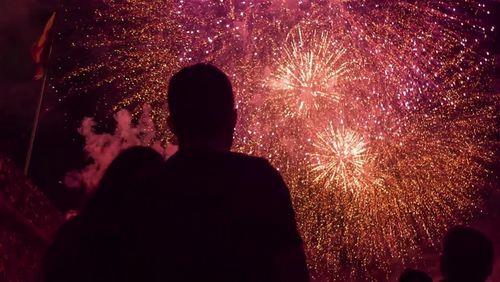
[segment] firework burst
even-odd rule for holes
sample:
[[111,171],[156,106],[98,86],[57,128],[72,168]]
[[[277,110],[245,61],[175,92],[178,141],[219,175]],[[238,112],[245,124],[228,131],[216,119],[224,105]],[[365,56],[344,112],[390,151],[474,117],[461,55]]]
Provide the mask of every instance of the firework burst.
[[368,150],[368,145],[362,136],[352,130],[340,129],[335,129],[330,125],[326,131],[318,133],[317,138],[317,143],[313,143],[316,152],[311,154],[312,173],[316,175],[314,181],[319,183],[326,188],[338,189],[338,187],[342,187],[344,193],[363,193],[364,188],[367,184],[366,176],[368,175],[368,169],[369,163],[372,158]]
[[487,10],[480,0],[442,1],[438,0],[352,1],[260,1],[104,0],[104,7],[96,8],[90,22],[79,29],[84,35],[71,43],[71,47],[87,49],[95,55],[92,60],[64,73],[57,88],[72,89],[68,93],[103,92],[102,88],[111,86],[119,90],[119,95],[102,95],[103,109],[110,112],[121,107],[138,107],[144,102],[152,102],[158,129],[166,124],[164,103],[169,75],[182,66],[202,61],[209,61],[221,67],[231,78],[235,87],[239,117],[235,143],[238,150],[268,158],[283,174],[290,187],[312,274],[320,280],[360,280],[381,279],[378,271],[388,273],[390,265],[418,261],[423,249],[433,248],[449,225],[464,222],[479,209],[481,191],[488,173],[484,164],[492,160],[491,136],[495,131],[495,98],[486,94],[492,60],[490,55],[479,48],[491,29],[481,25],[474,16]]
[[321,109],[324,103],[330,104],[339,101],[341,93],[339,91],[339,81],[348,69],[348,62],[344,60],[346,49],[337,45],[332,37],[326,31],[319,34],[313,31],[308,34],[306,39],[300,26],[289,34],[286,44],[281,52],[284,55],[275,61],[277,66],[270,76],[269,86],[276,93],[271,93],[271,99],[278,100],[287,107],[283,110],[285,115],[309,117],[311,111],[317,111]]

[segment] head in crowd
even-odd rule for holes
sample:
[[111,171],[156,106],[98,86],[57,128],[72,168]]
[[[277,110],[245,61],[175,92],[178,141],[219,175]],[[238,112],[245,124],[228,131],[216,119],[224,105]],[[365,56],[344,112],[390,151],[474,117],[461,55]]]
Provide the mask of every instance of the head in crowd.
[[187,149],[229,150],[232,144],[234,130],[237,116],[235,108],[234,97],[231,83],[226,75],[216,67],[212,65],[204,63],[200,63],[182,69],[171,78],[168,89],[168,107],[170,116],[168,120],[169,126],[174,134],[177,138],[181,150]]
[[444,279],[451,282],[458,281],[480,282],[485,281],[492,274],[493,258],[493,246],[491,241],[484,235],[480,232],[471,228],[458,226],[451,229],[446,235],[443,242],[443,247],[441,261],[441,271]]
[[399,282],[432,282],[432,278],[426,273],[425,272],[413,269],[406,269],[401,275],[399,279]]
[[136,194],[144,194],[144,191],[137,191],[149,188],[144,183],[150,180],[154,177],[164,161],[164,157],[150,147],[134,146],[123,151],[113,160],[106,170],[95,193],[93,194],[84,208],[84,212],[93,214],[96,213],[100,216],[104,213],[111,212],[116,213],[121,212],[125,209],[130,209],[130,206],[137,200]]

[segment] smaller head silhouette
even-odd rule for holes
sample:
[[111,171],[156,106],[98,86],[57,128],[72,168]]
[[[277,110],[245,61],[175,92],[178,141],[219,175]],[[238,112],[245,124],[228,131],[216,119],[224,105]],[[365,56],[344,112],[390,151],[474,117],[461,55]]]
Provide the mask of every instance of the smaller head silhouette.
[[426,273],[425,272],[413,269],[406,269],[401,275],[399,279],[399,282],[432,282],[432,278]]
[[226,75],[220,70],[212,65],[204,63],[199,63],[182,69],[171,78],[168,89],[168,107],[170,114],[168,122],[171,129],[178,139],[181,151],[184,147],[194,147],[208,149],[212,149],[229,150],[232,144],[232,139],[236,122],[236,112],[234,104],[234,98],[231,83]]
[[474,282],[485,281],[492,274],[493,254],[493,249],[492,242],[480,232],[471,228],[458,226],[451,229],[445,236],[443,242],[443,247],[441,261],[441,271],[445,281],[463,281]]
[[135,146],[127,149],[120,153],[111,163],[106,170],[95,193],[90,198],[84,210],[86,213],[94,213],[101,217],[105,213],[115,213],[124,212],[119,209],[130,209],[130,205],[136,200],[136,194],[146,192],[137,190],[144,190],[150,187],[143,187],[143,182],[154,176],[156,172],[162,165],[164,160],[162,156],[152,148],[139,146]]

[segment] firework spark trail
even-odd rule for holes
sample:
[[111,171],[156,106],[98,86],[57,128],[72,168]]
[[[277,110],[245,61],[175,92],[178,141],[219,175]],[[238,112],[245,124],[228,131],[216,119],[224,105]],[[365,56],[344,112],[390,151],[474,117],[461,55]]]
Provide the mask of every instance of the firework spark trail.
[[[477,187],[485,173],[484,169],[472,158],[480,156],[486,160],[493,157],[481,145],[472,143],[478,133],[467,134],[462,121],[447,123],[444,129],[441,117],[431,117],[420,121],[394,140],[378,141],[367,145],[373,151],[378,152],[372,161],[372,166],[367,170],[366,163],[363,169],[364,186],[361,193],[359,189],[341,189],[343,177],[330,183],[313,172],[311,185],[320,193],[321,201],[311,210],[311,216],[320,209],[328,211],[325,216],[331,224],[335,224],[335,214],[342,214],[342,221],[336,226],[327,226],[314,230],[308,230],[307,234],[318,238],[310,240],[325,240],[330,232],[343,235],[328,243],[348,246],[348,259],[354,264],[369,265],[371,261],[364,258],[387,258],[395,255],[411,259],[410,254],[417,252],[419,244],[423,241],[433,244],[438,244],[441,235],[448,225],[467,217],[480,204]],[[480,122],[485,122],[482,116],[478,115],[473,118]],[[347,182],[356,188],[354,181]],[[313,252],[322,252],[321,248]],[[314,256],[322,257],[319,253]]]
[[318,143],[313,144],[317,152],[309,155],[314,158],[311,162],[313,166],[311,171],[317,174],[313,181],[317,182],[321,182],[325,188],[331,188],[340,187],[344,188],[342,193],[349,192],[353,194],[364,193],[364,187],[367,181],[361,178],[365,176],[368,169],[366,167],[371,158],[367,149],[367,145],[362,136],[352,130],[336,129],[331,124],[326,131],[318,133]]
[[349,63],[341,60],[345,53],[346,49],[336,45],[331,37],[325,32],[319,35],[313,31],[306,40],[299,25],[296,32],[292,32],[289,36],[290,43],[283,47],[283,57],[275,61],[278,65],[274,71],[270,79],[269,85],[271,89],[277,91],[279,95],[272,95],[270,99],[277,100],[282,100],[287,108],[281,110],[288,113],[284,115],[301,115],[307,119],[311,110],[319,110],[321,103],[338,102],[340,93],[336,92],[337,82],[346,71]]
[[[313,275],[326,280],[341,277],[354,280],[374,279],[378,270],[386,272],[392,263],[416,262],[423,249],[434,246],[449,225],[463,222],[480,209],[480,196],[487,172],[484,164],[492,160],[490,135],[494,134],[495,98],[484,94],[489,81],[490,56],[478,48],[490,32],[470,15],[486,12],[486,7],[479,1],[402,0],[392,1],[263,1],[103,0],[105,8],[95,10],[95,20],[100,24],[72,45],[98,51],[93,61],[67,73],[62,83],[72,85],[77,92],[91,92],[107,85],[115,86],[123,94],[116,96],[101,96],[110,111],[123,107],[138,108],[144,102],[152,103],[157,127],[164,131],[166,111],[164,104],[168,76],[182,66],[201,61],[210,61],[221,67],[231,78],[235,87],[239,116],[235,143],[238,150],[269,158],[281,171],[289,184]],[[93,83],[77,84],[82,77],[86,77]]]

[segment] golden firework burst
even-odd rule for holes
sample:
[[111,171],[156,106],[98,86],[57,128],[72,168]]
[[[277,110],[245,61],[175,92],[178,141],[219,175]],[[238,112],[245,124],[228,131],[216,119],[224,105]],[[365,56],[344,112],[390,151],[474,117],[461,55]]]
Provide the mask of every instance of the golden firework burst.
[[361,193],[367,184],[368,173],[370,162],[373,158],[370,154],[367,141],[358,133],[352,130],[341,128],[336,130],[330,122],[327,130],[317,133],[317,140],[313,145],[316,152],[308,154],[311,158],[311,171],[315,176],[313,180],[327,188],[334,189],[341,186],[345,192],[356,194]]
[[349,63],[345,59],[346,49],[342,47],[332,38],[328,32],[311,32],[304,34],[300,25],[297,28],[291,31],[282,50],[282,56],[277,58],[274,63],[276,66],[269,78],[268,85],[272,90],[269,97],[270,100],[279,100],[285,107],[285,115],[308,117],[311,111],[320,109],[323,103],[330,103],[339,101],[341,93],[338,87],[338,82],[347,71]]

